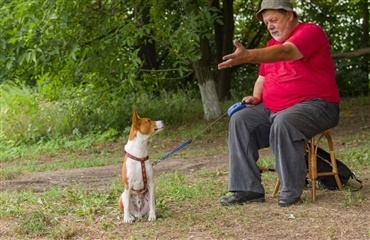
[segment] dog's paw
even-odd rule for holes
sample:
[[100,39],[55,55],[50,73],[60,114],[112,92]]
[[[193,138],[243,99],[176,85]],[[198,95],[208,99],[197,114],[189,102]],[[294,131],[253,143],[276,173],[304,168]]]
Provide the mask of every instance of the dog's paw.
[[148,221],[152,221],[156,220],[156,215],[154,214],[149,214]]
[[126,223],[132,223],[135,219],[136,218],[131,215],[128,215],[124,214],[123,222]]
[[134,220],[134,218],[127,218],[129,219],[124,218],[123,222],[126,223],[132,223]]

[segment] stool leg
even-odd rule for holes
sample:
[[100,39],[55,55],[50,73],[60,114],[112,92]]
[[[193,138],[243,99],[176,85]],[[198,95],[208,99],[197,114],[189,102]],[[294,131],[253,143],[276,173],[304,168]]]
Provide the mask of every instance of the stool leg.
[[312,137],[310,141],[311,141],[311,144],[309,144],[308,149],[309,170],[308,177],[311,181],[311,192],[312,200],[315,201],[316,201],[316,189],[317,169],[317,148],[315,145],[315,137]]
[[280,180],[278,179],[276,183],[272,197],[276,197],[277,194],[279,190],[280,186]]
[[332,166],[332,170],[334,174],[334,176],[338,189],[338,190],[342,190],[343,187],[338,174],[338,170],[336,161],[335,156],[334,147],[331,135],[331,133],[327,131],[325,133],[326,140],[327,139],[329,150],[331,161]]

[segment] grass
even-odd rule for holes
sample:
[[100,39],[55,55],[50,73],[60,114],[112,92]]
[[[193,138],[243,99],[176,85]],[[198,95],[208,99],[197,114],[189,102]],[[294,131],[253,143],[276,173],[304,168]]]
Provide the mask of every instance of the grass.
[[51,156],[34,156],[31,158],[26,158],[20,165],[18,161],[14,160],[7,161],[7,162],[2,164],[2,168],[0,170],[0,179],[5,180],[9,180],[13,179],[17,177],[23,173],[30,172],[41,172],[48,171],[65,170],[79,168],[83,168],[100,166],[104,166],[121,162],[123,160],[120,158],[111,156],[105,152],[100,152],[95,149],[93,149],[87,153],[83,153],[83,154],[75,152],[59,152],[61,156],[55,153]]
[[[370,174],[370,134],[369,127],[370,101],[368,97],[356,99],[345,99],[342,103],[341,123],[333,131],[337,157],[343,160],[364,182],[364,188],[354,193],[352,183],[342,191],[334,191],[318,190],[318,201],[312,202],[309,190],[305,190],[302,204],[286,208],[278,208],[275,198],[271,197],[276,180],[276,174],[271,172],[262,173],[262,177],[266,193],[266,203],[256,203],[239,206],[223,207],[219,204],[219,199],[227,194],[228,171],[227,167],[208,166],[198,169],[179,170],[175,167],[165,170],[155,178],[156,188],[157,221],[148,222],[146,218],[137,220],[132,224],[122,224],[122,216],[117,207],[117,200],[122,191],[122,184],[117,176],[112,172],[112,182],[106,182],[103,188],[95,188],[91,179],[84,182],[73,181],[61,186],[56,185],[35,192],[32,187],[38,184],[34,179],[22,178],[32,173],[42,176],[45,171],[55,172],[54,181],[68,176],[67,170],[73,171],[101,166],[119,165],[122,160],[122,150],[126,137],[119,137],[116,142],[93,141],[93,137],[64,141],[70,143],[52,145],[50,152],[36,150],[40,145],[18,147],[20,152],[34,150],[33,154],[11,155],[2,159],[0,175],[3,187],[0,193],[0,234],[3,239],[198,239],[370,239],[370,224],[368,220],[370,199],[370,190],[367,185]],[[221,158],[227,157],[227,118],[223,118],[188,146],[158,166],[158,169],[165,168],[173,161],[184,163],[191,162],[200,164],[208,159]],[[211,123],[200,120],[188,124],[167,126],[165,131],[155,136],[155,141],[150,142],[151,159],[157,159],[187,139],[193,139]],[[273,167],[273,157],[266,153],[258,163],[263,166]],[[17,190],[16,185],[6,185],[10,181],[24,186]]]
[[[208,172],[200,174],[197,174],[191,178],[174,173],[162,178],[158,179],[157,188],[162,190],[157,191],[159,220],[151,224],[147,223],[145,219],[139,220],[135,224],[125,227],[125,235],[127,232],[132,239],[158,238],[165,239],[182,239],[185,233],[188,236],[205,238],[208,236],[213,236],[213,238],[230,238],[237,239],[242,236],[247,236],[252,233],[252,236],[258,236],[258,232],[254,226],[254,220],[245,216],[251,216],[273,224],[273,221],[268,217],[273,217],[281,223],[287,224],[291,226],[299,225],[301,221],[307,219],[307,212],[300,209],[295,208],[287,210],[278,211],[269,204],[261,208],[256,204],[241,206],[222,208],[217,203],[220,197],[219,191],[214,186],[225,187],[224,175],[215,176]],[[78,199],[90,198],[89,194],[82,192],[82,194],[74,194],[73,198],[77,197],[77,201],[70,200],[70,204],[76,204],[75,209],[80,208],[76,213],[77,216],[84,219],[83,223],[88,226],[91,224],[103,226],[106,233],[117,230],[117,225],[108,223],[117,213],[113,206],[116,201],[101,202],[101,206],[78,201]],[[351,199],[343,199],[345,207],[352,206],[356,209],[356,196],[351,195]],[[49,230],[55,233],[62,232],[61,226],[52,226],[50,221],[44,221],[49,224]],[[114,234],[108,234],[109,238],[116,239],[120,237],[121,230]],[[332,237],[338,236],[337,229],[332,231],[327,234]],[[327,214],[333,216],[330,212],[332,208],[320,210]],[[41,235],[40,231],[36,227],[37,232],[32,233],[34,236]],[[155,232],[154,236],[148,235],[148,231]],[[171,229],[172,233],[168,234],[165,229]],[[268,229],[268,226],[262,226],[262,229]],[[310,209],[309,201],[305,203]],[[104,208],[114,212],[104,211]],[[99,198],[99,194],[92,197]],[[78,218],[74,221],[79,222]]]
[[[176,172],[157,177],[156,184],[157,210],[158,220],[149,224],[146,219],[137,220],[134,224],[122,226],[122,218],[116,206],[117,197],[121,189],[120,183],[116,182],[113,186],[104,193],[89,191],[76,185],[65,188],[53,188],[39,194],[28,191],[18,192],[4,192],[0,195],[1,203],[0,213],[2,221],[10,222],[17,218],[18,224],[9,228],[9,232],[6,236],[21,236],[25,239],[37,238],[42,239],[87,239],[98,238],[101,233],[104,239],[120,239],[124,233],[125,239],[185,239],[189,238],[238,239],[242,237],[251,236],[258,238],[262,236],[275,236],[269,231],[264,234],[259,232],[255,222],[259,222],[261,229],[276,229],[276,224],[286,224],[288,228],[301,226],[301,222],[315,221],[314,232],[321,228],[320,224],[329,229],[333,228],[333,232],[327,233],[323,236],[335,238],[346,232],[340,231],[334,223],[326,223],[319,220],[329,214],[331,222],[333,216],[340,219],[353,220],[352,224],[356,224],[355,217],[339,216],[337,212],[343,208],[360,209],[366,206],[362,194],[346,191],[344,197],[336,193],[326,193],[341,199],[342,204],[331,206],[325,202],[317,205],[307,200],[304,204],[304,208],[294,207],[287,209],[277,209],[273,200],[268,199],[266,204],[251,204],[242,206],[222,207],[217,203],[227,187],[226,185],[227,171],[205,171],[189,175]],[[264,178],[265,185],[273,185],[272,174],[265,173]],[[317,219],[310,211],[314,211],[319,206],[321,217]],[[287,236],[281,232],[277,235],[281,237]],[[296,236],[304,237],[303,232],[299,231],[301,235]],[[266,191],[271,193],[271,188]],[[308,226],[305,232],[309,232]]]
[[[121,188],[118,182],[106,193],[95,193],[84,189],[78,186],[71,186],[67,188],[52,188],[40,194],[27,191],[17,192],[2,192],[0,214],[4,220],[20,216],[18,224],[13,231],[24,236],[32,237],[46,237],[65,238],[61,233],[65,233],[65,219],[69,219],[70,224],[83,228],[93,225],[97,225],[108,231],[116,229],[119,222],[111,223],[114,218],[121,217],[116,207],[117,197]],[[149,227],[162,228],[161,224],[170,219],[179,234],[190,229],[195,232],[207,230],[209,228],[215,229],[219,236],[223,235],[217,219],[219,213],[210,210],[220,196],[218,188],[226,188],[224,179],[227,172],[212,172],[206,171],[195,175],[193,179],[183,174],[173,173],[161,176],[157,180],[157,209],[159,219]],[[136,235],[138,239],[145,238],[147,229],[133,228],[132,233],[138,231]],[[67,230],[70,235],[80,235],[81,229],[77,228]],[[187,209],[183,216],[179,215],[181,211],[180,207]],[[145,225],[149,224],[143,219],[138,221]],[[196,226],[202,222],[207,223],[203,226]],[[6,206],[15,206],[10,209]],[[176,216],[177,220],[171,219]],[[118,237],[113,234],[113,238]],[[181,234],[176,236],[181,238]]]

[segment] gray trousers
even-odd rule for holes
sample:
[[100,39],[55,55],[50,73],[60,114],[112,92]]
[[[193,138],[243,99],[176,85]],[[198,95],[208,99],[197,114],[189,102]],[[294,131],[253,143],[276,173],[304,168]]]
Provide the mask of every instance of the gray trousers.
[[339,105],[335,103],[326,102],[320,99],[313,99],[295,105],[277,113],[272,112],[265,107],[262,103],[255,106],[247,107],[233,114],[230,120],[229,127],[229,192],[242,191],[250,191],[258,193],[264,193],[264,188],[261,182],[261,175],[258,168],[257,163],[259,156],[258,150],[270,146],[275,158],[275,167],[282,186],[280,194],[281,198],[293,198],[300,197],[303,191],[307,170],[304,158],[305,147],[304,144],[306,140],[321,132],[337,125],[339,120]]

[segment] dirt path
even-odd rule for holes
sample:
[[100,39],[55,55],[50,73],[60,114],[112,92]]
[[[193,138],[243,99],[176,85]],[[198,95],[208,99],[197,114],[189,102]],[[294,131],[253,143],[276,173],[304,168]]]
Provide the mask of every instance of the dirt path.
[[[104,190],[115,181],[120,178],[121,164],[117,164],[100,167],[94,167],[79,169],[40,172],[26,173],[15,179],[1,182],[0,191],[5,190],[20,190],[25,189],[32,190],[36,192],[41,192],[54,186],[60,186],[65,187],[72,183],[77,183],[89,189]],[[186,173],[201,170],[213,170],[228,167],[228,162],[226,154],[222,155],[207,157],[195,157],[190,159],[170,158],[154,166],[154,172],[156,176],[167,172],[173,172],[178,171]]]
[[[94,189],[98,191],[105,191],[115,181],[121,178],[121,164],[116,164],[100,167],[93,167],[78,169],[40,172],[25,173],[14,179],[5,181],[1,181],[0,187],[0,191],[7,190],[11,191],[18,190],[31,190],[35,192],[42,192],[52,187],[57,186],[66,187],[72,183],[76,183],[88,189]],[[175,155],[168,158],[164,161],[154,166],[154,172],[156,176],[160,175],[164,173],[169,173],[177,171],[189,173],[201,170],[205,170],[228,169],[228,158],[227,153],[222,153],[211,156],[185,158],[181,158]],[[337,151],[342,147],[343,143],[340,139],[343,134],[352,134],[348,132],[349,128],[337,128],[334,133],[338,139],[334,139]],[[110,154],[114,157],[122,155],[122,148],[120,148],[109,146],[105,146],[105,148],[111,148]],[[260,158],[272,157],[271,149],[268,148],[260,150]],[[225,143],[226,139],[224,137],[216,141]],[[209,148],[212,146],[202,146],[205,148]],[[45,161],[52,161],[52,159],[48,159]]]

